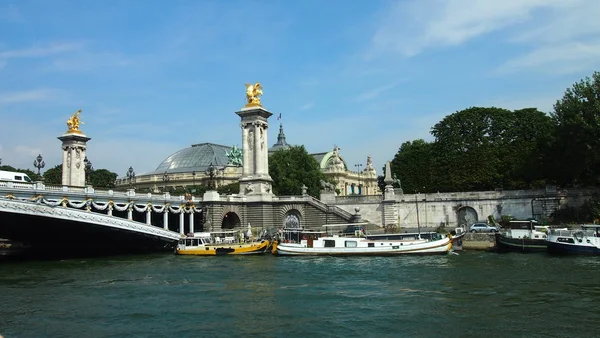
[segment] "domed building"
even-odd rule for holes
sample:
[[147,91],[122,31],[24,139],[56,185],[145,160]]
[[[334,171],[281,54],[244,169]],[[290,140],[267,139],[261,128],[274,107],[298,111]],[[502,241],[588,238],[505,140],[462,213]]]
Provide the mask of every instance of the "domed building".
[[237,182],[242,173],[241,160],[241,149],[212,143],[199,143],[177,151],[162,161],[154,171],[136,175],[131,181],[127,178],[118,179],[117,186],[124,186],[129,185],[142,190],[148,189],[154,192],[164,191],[166,187],[173,188],[186,188],[199,185],[212,186],[216,187]]
[[[215,188],[233,183],[237,183],[243,172],[242,165],[242,149],[235,146],[231,147],[212,143],[200,143],[177,151],[162,161],[154,171],[137,175],[130,179],[124,178],[117,180],[117,186],[124,187],[129,185],[137,189],[155,192],[164,191],[167,187],[176,189],[180,188],[187,189],[194,186],[203,185]],[[377,183],[377,175],[369,155],[365,167],[362,171],[362,164],[355,165],[357,171],[350,170],[344,159],[340,156],[340,148],[335,145],[333,151],[310,154],[317,160],[323,173],[332,178],[340,196],[353,195],[373,195],[380,194]],[[279,150],[289,149],[291,145],[287,143],[282,124],[280,124],[277,142],[267,150],[269,155]]]

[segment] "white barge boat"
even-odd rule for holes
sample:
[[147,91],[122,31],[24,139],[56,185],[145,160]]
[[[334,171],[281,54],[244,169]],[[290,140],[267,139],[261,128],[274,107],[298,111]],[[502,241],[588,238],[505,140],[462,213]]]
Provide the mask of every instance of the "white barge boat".
[[[441,234],[434,238],[427,239],[423,238],[397,239],[369,239],[367,235],[363,234],[346,236],[339,234],[331,234],[332,231],[327,231],[327,235],[316,238],[301,239],[299,242],[282,242],[277,244],[276,249],[276,254],[281,255],[303,255],[307,256],[324,255],[344,256],[363,255],[390,256],[408,254],[445,254],[449,252],[452,247],[451,237]],[[325,225],[324,227],[329,230],[340,225]]]

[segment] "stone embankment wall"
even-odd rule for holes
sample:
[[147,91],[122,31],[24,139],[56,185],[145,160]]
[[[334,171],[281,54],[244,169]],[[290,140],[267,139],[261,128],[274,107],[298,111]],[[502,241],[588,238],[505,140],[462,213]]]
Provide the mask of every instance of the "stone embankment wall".
[[482,233],[467,233],[463,239],[462,246],[462,250],[485,250],[492,251],[496,249],[496,243],[494,234]]

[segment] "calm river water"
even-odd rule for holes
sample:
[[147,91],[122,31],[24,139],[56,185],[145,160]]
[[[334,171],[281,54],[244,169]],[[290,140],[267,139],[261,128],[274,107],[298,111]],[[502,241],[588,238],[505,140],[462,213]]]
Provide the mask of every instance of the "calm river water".
[[0,334],[6,338],[21,337],[347,337],[600,337],[600,257],[555,257],[542,254],[499,254],[484,252],[462,252],[458,255],[375,258],[371,257],[317,258],[260,256],[256,257],[181,257],[168,254],[55,261],[0,263]]

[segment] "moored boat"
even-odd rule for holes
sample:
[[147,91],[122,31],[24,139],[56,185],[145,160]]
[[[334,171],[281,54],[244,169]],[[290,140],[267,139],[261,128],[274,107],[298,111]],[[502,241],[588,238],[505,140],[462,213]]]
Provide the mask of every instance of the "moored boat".
[[344,234],[332,229],[341,225],[325,225],[326,234],[313,239],[302,239],[298,242],[278,243],[276,251],[277,255],[329,255],[338,256],[366,255],[389,256],[407,254],[444,254],[450,251],[452,244],[448,236],[437,233],[438,237],[430,239],[415,237],[400,239],[370,239],[367,234],[358,234],[358,236],[351,234],[344,236]]
[[254,240],[250,238],[246,239],[242,231],[223,231],[222,232],[198,233],[190,234],[184,238],[180,239],[176,249],[175,253],[179,255],[199,255],[204,256],[227,255],[238,255],[261,254],[268,252],[271,246],[271,241],[267,238],[261,238]]
[[507,228],[503,229],[497,233],[495,238],[498,252],[522,252],[526,253],[535,252],[543,252],[547,250],[546,242],[547,232],[549,227],[545,226],[536,226],[537,221],[533,220],[516,220],[510,222]]
[[0,238],[0,256],[16,256],[24,254],[29,248],[29,245],[25,244],[25,243],[13,241],[8,239]]
[[556,254],[594,255],[600,255],[600,225],[592,224],[594,225],[582,225],[580,229],[574,230],[558,229],[554,229],[550,231],[546,240],[548,252]]

